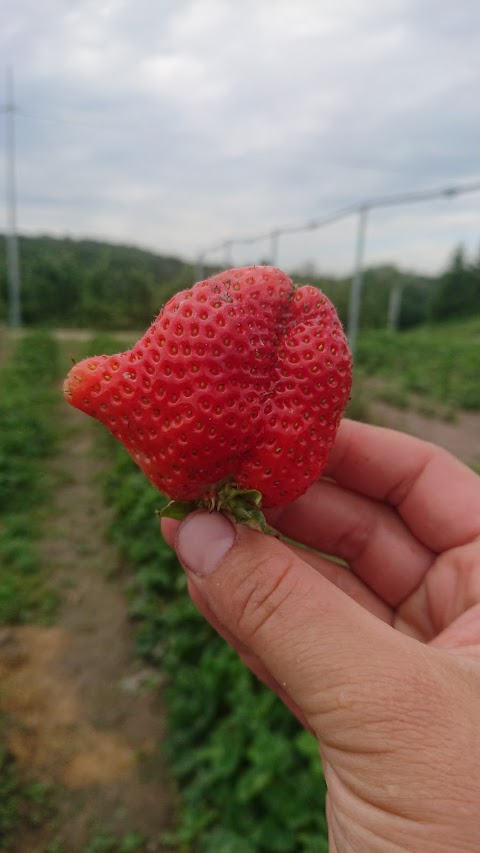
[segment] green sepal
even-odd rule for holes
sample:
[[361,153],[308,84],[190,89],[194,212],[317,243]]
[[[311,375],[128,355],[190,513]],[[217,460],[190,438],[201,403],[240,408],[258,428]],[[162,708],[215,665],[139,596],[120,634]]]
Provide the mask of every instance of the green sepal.
[[230,480],[220,482],[211,488],[199,499],[190,501],[171,501],[162,509],[157,511],[158,516],[182,520],[195,510],[202,509],[211,512],[222,512],[237,523],[242,524],[252,529],[278,537],[279,533],[269,526],[261,509],[262,495],[260,491],[243,487]]
[[162,517],[172,518],[178,520],[182,520],[188,516],[193,511],[198,508],[199,504],[197,501],[170,501],[166,506],[161,509],[156,511],[156,514]]
[[235,483],[228,482],[219,490],[217,498],[216,507],[219,511],[223,511],[234,519],[237,523],[242,524],[252,529],[266,533],[276,533],[267,523],[264,515],[261,509],[262,500],[262,496],[261,492],[255,489],[245,489],[236,485]]

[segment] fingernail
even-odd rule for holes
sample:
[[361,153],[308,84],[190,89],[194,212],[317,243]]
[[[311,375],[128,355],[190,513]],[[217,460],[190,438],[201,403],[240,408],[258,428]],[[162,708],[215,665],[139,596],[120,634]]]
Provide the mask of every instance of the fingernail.
[[176,549],[179,558],[185,568],[200,576],[206,576],[213,572],[221,560],[232,546],[235,538],[235,532],[231,523],[222,514],[201,512],[190,516],[180,525],[176,539]]

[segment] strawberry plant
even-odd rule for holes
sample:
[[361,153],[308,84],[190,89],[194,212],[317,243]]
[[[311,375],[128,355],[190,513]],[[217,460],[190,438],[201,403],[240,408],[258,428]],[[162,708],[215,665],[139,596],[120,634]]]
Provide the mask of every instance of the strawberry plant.
[[3,722],[0,717],[0,853],[8,853],[17,848],[13,846],[16,833],[27,828],[37,827],[41,825],[52,817],[52,787],[48,784],[35,781],[27,780],[12,755],[5,746],[3,740]]
[[35,547],[35,538],[39,532],[39,511],[49,490],[43,472],[43,460],[54,451],[55,435],[51,416],[56,400],[52,392],[52,384],[57,375],[57,348],[53,338],[43,333],[33,333],[20,339],[10,359],[0,374],[0,623],[25,621],[31,618],[49,619],[54,608],[56,599],[53,591],[45,589],[37,583],[41,567]]
[[170,766],[179,788],[180,806],[175,833],[168,838],[174,848],[187,851],[237,853],[284,851],[294,853],[321,853],[328,850],[323,800],[325,791],[316,744],[274,695],[259,683],[196,611],[187,596],[185,576],[173,552],[160,538],[155,512],[166,501],[146,479],[127,453],[105,434],[110,461],[103,485],[106,500],[113,510],[110,536],[133,569],[130,587],[130,615],[136,627],[137,652],[165,675],[168,710],[168,730],[166,745]]
[[12,510],[17,507],[33,506],[40,499],[42,484],[39,475],[39,461],[53,450],[54,433],[47,411],[49,405],[53,400],[51,386],[57,372],[57,349],[52,337],[42,333],[35,333],[20,339],[15,352],[0,376],[0,509]]
[[478,355],[480,343],[480,321],[472,318],[469,322],[426,326],[414,330],[396,333],[375,331],[366,331],[359,338],[357,356],[358,367],[367,374],[387,379],[397,397],[411,393],[419,394],[432,401],[445,404],[453,408],[480,410],[480,384],[478,380]]
[[[57,374],[57,349],[52,337],[36,332],[20,339],[0,374],[0,624],[49,619],[56,604],[56,595],[39,583],[41,567],[34,541],[39,534],[39,508],[46,499],[48,490],[42,471],[42,463],[53,450],[55,442],[51,414],[56,402],[51,386]],[[26,780],[13,757],[5,746],[3,728],[4,721],[0,714],[0,851],[11,851],[16,830],[37,825],[50,816],[50,792],[48,786]]]

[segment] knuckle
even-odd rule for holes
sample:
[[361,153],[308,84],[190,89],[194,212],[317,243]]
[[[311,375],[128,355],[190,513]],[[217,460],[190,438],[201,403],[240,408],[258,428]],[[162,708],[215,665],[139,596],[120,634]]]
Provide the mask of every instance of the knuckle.
[[239,585],[232,597],[232,607],[235,611],[239,635],[247,642],[254,640],[264,628],[276,618],[281,623],[282,613],[291,598],[297,582],[296,562],[293,554],[286,548],[285,553],[272,556],[268,555],[256,563]]

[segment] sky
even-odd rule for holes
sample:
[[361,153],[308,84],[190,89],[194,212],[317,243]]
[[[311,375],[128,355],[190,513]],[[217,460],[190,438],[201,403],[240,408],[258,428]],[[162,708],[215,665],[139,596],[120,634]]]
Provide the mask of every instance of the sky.
[[[18,232],[94,238],[139,246],[192,260],[202,253],[207,261],[241,265],[271,259],[269,237],[249,245],[234,241],[325,218],[335,211],[386,195],[480,183],[480,2],[474,0],[214,0],[15,0],[0,0],[0,56],[13,70]],[[460,242],[477,255],[480,245],[480,192],[421,203],[371,209],[364,257],[367,263],[392,262],[412,271],[438,272]],[[349,274],[354,262],[358,215],[354,212],[332,226],[278,238],[276,261],[287,270],[313,264],[324,273]],[[5,230],[5,169],[0,170],[0,232]],[[0,105],[7,100],[0,69]]]

